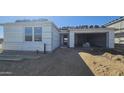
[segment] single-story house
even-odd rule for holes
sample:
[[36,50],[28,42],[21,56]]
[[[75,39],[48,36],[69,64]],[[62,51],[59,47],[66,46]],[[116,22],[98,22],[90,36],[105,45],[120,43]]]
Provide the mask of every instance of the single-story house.
[[9,50],[28,51],[34,51],[38,50],[40,51],[44,51],[44,47],[46,51],[50,52],[61,46],[72,48],[77,47],[82,47],[82,44],[89,42],[92,47],[112,48],[114,48],[114,29],[110,28],[83,28],[79,27],[74,28],[72,27],[65,29],[60,29],[52,22],[48,20],[30,20],[26,21],[17,21],[13,23],[8,23],[2,24],[4,29],[4,42],[3,46],[4,50]]

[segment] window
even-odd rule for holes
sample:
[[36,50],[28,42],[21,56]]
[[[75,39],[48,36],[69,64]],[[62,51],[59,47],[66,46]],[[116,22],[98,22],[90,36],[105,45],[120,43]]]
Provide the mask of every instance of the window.
[[34,41],[42,41],[42,28],[40,27],[34,27]]
[[26,27],[25,30],[25,41],[32,41],[32,27]]

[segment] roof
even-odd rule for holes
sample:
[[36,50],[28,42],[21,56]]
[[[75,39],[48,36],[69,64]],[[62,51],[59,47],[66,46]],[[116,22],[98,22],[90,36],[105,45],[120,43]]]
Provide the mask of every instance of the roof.
[[103,26],[95,25],[80,25],[76,26],[66,26],[58,28],[61,30],[65,30],[76,29],[95,29],[102,28],[106,28],[106,27],[102,25]]
[[116,23],[120,22],[124,20],[124,16],[123,16],[119,18],[109,22],[103,25],[105,26],[109,26]]
[[26,19],[22,20],[16,20],[15,22],[11,22],[5,23],[0,24],[1,26],[6,25],[18,24],[22,24],[33,23],[52,23],[52,22],[46,19],[39,19],[31,20]]
[[87,28],[80,29],[82,28],[78,29],[74,28],[69,28],[71,29],[67,29],[63,30],[65,29],[60,30],[61,33],[71,32],[72,31],[77,32],[75,31],[79,32],[79,31],[83,32],[81,31],[86,32],[93,32],[91,31],[100,32],[105,32],[103,31],[107,32],[111,31],[115,31],[115,29],[113,28],[89,28],[85,29]]

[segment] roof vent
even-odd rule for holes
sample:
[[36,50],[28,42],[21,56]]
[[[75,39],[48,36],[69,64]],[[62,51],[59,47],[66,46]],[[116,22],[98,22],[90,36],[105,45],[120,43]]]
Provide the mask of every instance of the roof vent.
[[45,19],[41,18],[39,19],[31,20],[35,22],[40,21],[48,21],[48,19]]
[[30,22],[32,20],[25,19],[23,20],[17,20],[14,22]]

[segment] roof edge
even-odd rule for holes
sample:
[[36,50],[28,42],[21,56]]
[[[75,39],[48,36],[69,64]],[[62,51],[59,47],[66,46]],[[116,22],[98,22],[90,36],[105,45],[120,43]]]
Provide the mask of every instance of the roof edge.
[[121,17],[116,19],[105,24],[103,25],[105,26],[109,26],[113,24],[117,23],[124,20],[124,16]]

